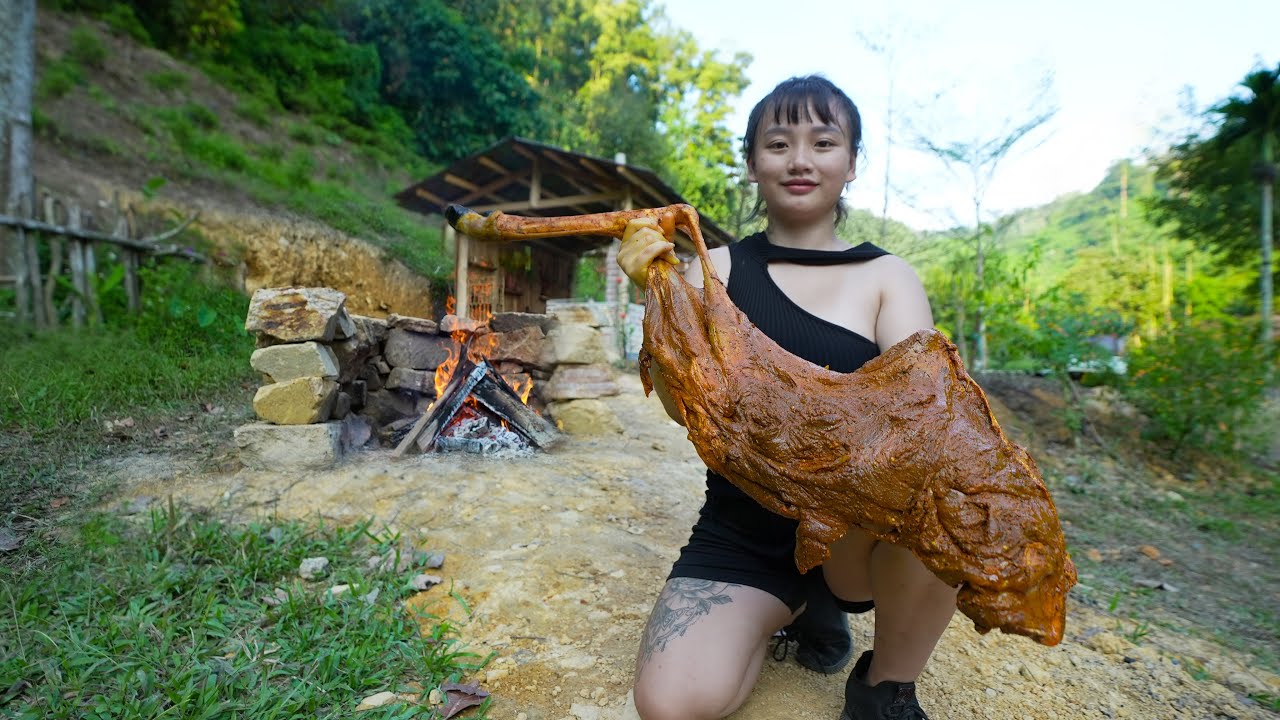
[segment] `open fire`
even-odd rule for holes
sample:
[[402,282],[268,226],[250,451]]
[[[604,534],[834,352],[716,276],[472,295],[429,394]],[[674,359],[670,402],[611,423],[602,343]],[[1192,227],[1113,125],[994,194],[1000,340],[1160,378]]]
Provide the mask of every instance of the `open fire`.
[[487,320],[463,320],[454,315],[455,299],[450,296],[442,326],[447,327],[455,343],[447,359],[436,368],[434,378],[437,398],[396,444],[395,456],[399,456],[415,450],[421,452],[459,449],[477,453],[512,452],[518,454],[532,453],[535,448],[546,448],[560,438],[556,428],[526,404],[533,387],[533,377],[525,375],[502,376],[487,361],[496,348],[497,336],[489,331]]

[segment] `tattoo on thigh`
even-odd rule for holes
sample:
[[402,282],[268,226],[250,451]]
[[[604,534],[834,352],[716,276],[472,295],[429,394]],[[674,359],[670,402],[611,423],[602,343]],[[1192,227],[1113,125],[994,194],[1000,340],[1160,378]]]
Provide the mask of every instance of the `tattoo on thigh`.
[[674,578],[668,582],[659,597],[646,627],[640,650],[638,664],[643,665],[650,661],[654,654],[664,650],[671,639],[681,636],[700,618],[709,614],[713,606],[732,603],[733,598],[725,592],[732,584],[692,578]]

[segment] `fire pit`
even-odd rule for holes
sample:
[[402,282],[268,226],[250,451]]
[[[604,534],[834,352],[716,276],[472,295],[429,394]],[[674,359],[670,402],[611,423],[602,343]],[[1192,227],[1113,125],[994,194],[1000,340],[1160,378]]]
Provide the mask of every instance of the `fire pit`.
[[394,454],[400,456],[414,450],[421,451],[461,449],[481,454],[508,450],[519,453],[548,447],[560,439],[556,428],[526,405],[520,395],[484,360],[472,361],[465,350],[450,370],[451,374],[438,398],[398,442]]

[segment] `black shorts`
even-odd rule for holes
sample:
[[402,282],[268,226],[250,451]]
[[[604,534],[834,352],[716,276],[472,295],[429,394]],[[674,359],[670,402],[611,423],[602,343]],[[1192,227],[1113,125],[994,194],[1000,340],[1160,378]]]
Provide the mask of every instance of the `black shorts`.
[[745,585],[765,591],[775,596],[794,612],[804,605],[806,597],[805,583],[822,580],[820,570],[801,575],[795,564],[796,530],[798,522],[771,512],[740,491],[715,492],[709,487],[706,499],[688,542],[682,549],[667,579],[684,577]]

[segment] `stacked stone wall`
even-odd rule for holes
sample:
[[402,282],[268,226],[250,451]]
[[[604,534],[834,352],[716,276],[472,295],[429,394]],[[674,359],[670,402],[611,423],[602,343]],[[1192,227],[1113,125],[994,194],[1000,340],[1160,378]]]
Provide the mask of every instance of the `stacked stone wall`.
[[392,315],[384,319],[348,314],[343,293],[329,288],[269,288],[255,291],[244,326],[258,338],[250,363],[263,379],[252,403],[259,421],[239,427],[234,433],[244,465],[257,469],[329,467],[354,450],[390,448],[401,432],[427,410],[436,398],[436,371],[463,352],[458,338],[473,338],[471,348],[482,347],[489,363],[517,390],[533,384],[528,404],[570,434],[596,434],[622,431],[618,420],[599,398],[619,393],[598,312],[565,304],[548,314],[500,313],[481,323],[448,315],[435,319]]

